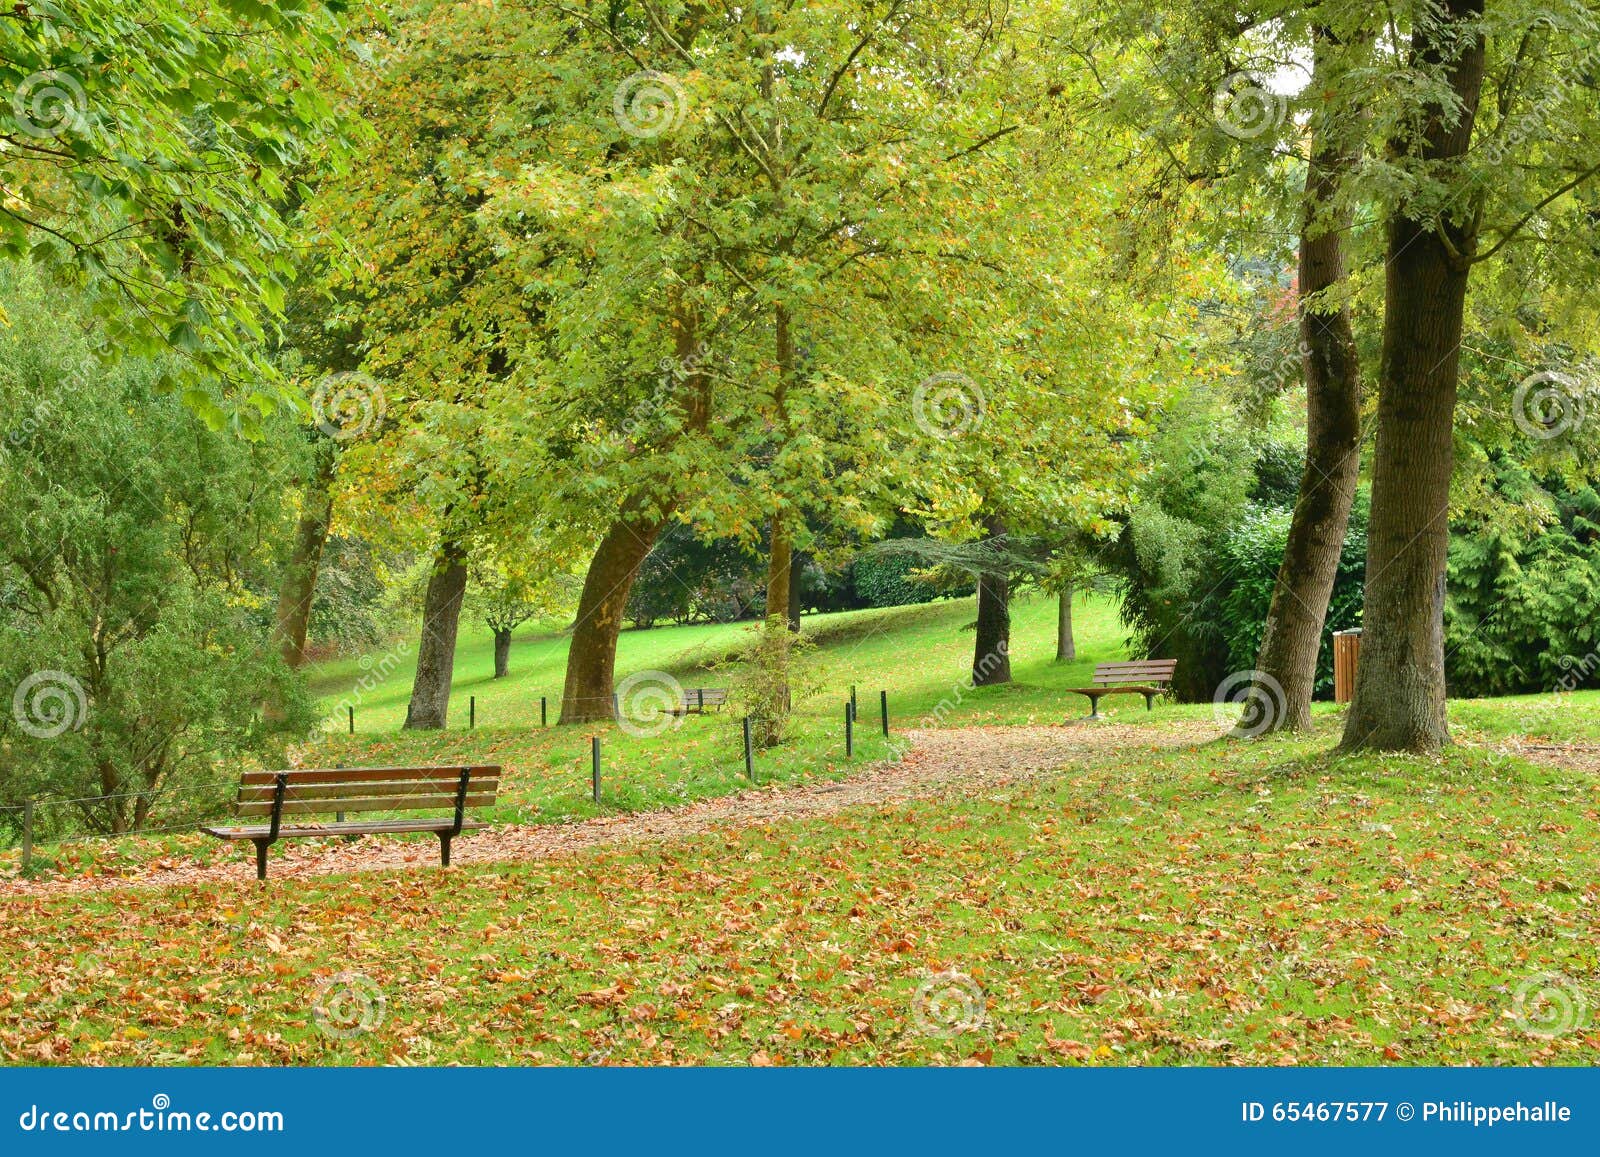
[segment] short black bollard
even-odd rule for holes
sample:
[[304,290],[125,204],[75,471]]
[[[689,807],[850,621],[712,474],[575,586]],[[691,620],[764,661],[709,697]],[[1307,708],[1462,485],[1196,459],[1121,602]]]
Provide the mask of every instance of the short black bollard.
[[746,716],[743,720],[743,734],[744,756],[747,777],[754,783],[752,738],[750,718]]
[[30,799],[23,802],[23,821],[21,867],[24,874],[30,869],[33,851],[34,801]]
[[886,738],[889,734],[889,720],[887,702],[887,691],[883,689],[880,693],[880,706],[882,726],[882,733]]
[[858,717],[857,686],[853,683],[850,688],[850,703],[853,717]]
[[469,696],[469,730],[475,729],[475,696]]
[[592,739],[592,789],[593,801],[598,805],[601,801],[601,738],[596,734]]
[[854,714],[851,705],[847,700],[845,707],[845,726],[846,758],[853,758],[853,734]]
[[347,706],[348,718],[348,730],[351,735],[355,734],[353,705]]
[[541,703],[541,728],[548,726],[547,721],[547,697],[541,696],[540,705]]

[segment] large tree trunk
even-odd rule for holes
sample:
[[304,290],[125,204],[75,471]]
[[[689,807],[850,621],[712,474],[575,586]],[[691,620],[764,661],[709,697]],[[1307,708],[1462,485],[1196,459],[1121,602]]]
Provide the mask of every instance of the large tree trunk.
[[[670,519],[678,499],[668,483],[646,484],[631,492],[595,552],[586,577],[569,649],[560,724],[611,719],[616,647],[630,591],[639,568]],[[706,370],[706,351],[700,347],[697,317],[684,306],[676,315],[674,351],[679,381],[675,403],[682,413],[685,432],[704,432],[710,419],[711,377]],[[659,449],[669,449],[675,438]]]
[[1076,657],[1072,618],[1073,588],[1069,585],[1062,588],[1058,595],[1057,641],[1055,658],[1057,662],[1073,661]]
[[404,728],[417,730],[442,729],[446,727],[459,620],[468,575],[464,551],[456,543],[445,543],[439,548],[425,596],[422,629],[413,688]]
[[[1009,578],[1003,574],[979,573],[977,588],[977,622],[972,677],[973,687],[1003,684],[1011,681],[1009,650],[1010,641]],[[984,523],[992,539],[1003,540],[1006,534],[1003,522],[997,517],[989,517]]]
[[318,447],[319,460],[313,477],[309,480],[295,533],[291,555],[281,586],[275,614],[273,632],[274,643],[285,663],[292,668],[300,668],[306,661],[305,650],[317,576],[331,521],[335,454],[331,445]]
[[[1245,734],[1310,728],[1315,675],[1326,614],[1336,576],[1359,478],[1361,381],[1359,358],[1349,309],[1301,306],[1300,329],[1307,398],[1307,449],[1306,464],[1256,663],[1258,692],[1247,697],[1240,727]],[[1359,135],[1325,113],[1312,123],[1313,149],[1306,178],[1299,259],[1299,292],[1303,301],[1346,280],[1345,237],[1352,225],[1352,209],[1347,201],[1333,208],[1340,184],[1356,163]],[[1314,29],[1313,89],[1328,85],[1336,44],[1321,27]]]
[[494,679],[506,678],[509,673],[509,658],[512,639],[512,630],[508,628],[495,628],[494,633]]
[[623,510],[601,541],[591,561],[581,595],[570,646],[559,722],[563,724],[611,719],[616,648],[626,606],[638,570],[670,518],[668,510],[654,511],[645,496],[636,492],[624,505]]
[[[1452,431],[1465,294],[1476,240],[1467,226],[1446,220],[1436,226],[1400,213],[1388,225],[1385,317],[1361,658],[1342,745],[1346,749],[1432,751],[1447,742],[1443,634],[1449,491],[1453,465]],[[1484,0],[1443,0],[1438,21],[1419,25],[1413,37],[1412,55],[1429,61],[1450,60],[1445,76],[1460,107],[1450,118],[1435,107],[1420,128],[1419,148],[1404,140],[1397,145],[1445,168],[1468,150],[1482,85],[1486,49],[1480,36],[1462,40],[1461,23],[1481,18]]]

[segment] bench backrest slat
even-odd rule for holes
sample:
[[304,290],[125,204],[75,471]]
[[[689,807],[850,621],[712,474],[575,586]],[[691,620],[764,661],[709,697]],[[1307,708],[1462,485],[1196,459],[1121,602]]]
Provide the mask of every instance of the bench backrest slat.
[[1178,661],[1169,659],[1163,660],[1158,659],[1097,664],[1091,681],[1096,685],[1139,684],[1157,685],[1169,682],[1174,674]]
[[[468,771],[471,778],[498,776],[501,769],[498,765],[458,765],[410,768],[400,767],[381,767],[314,769],[295,769],[285,772],[290,787],[307,784],[320,783],[440,780],[455,785],[462,771]],[[241,774],[241,783],[247,785],[274,784],[278,771],[252,771]]]
[[[459,807],[479,807],[494,804],[497,795],[501,769],[497,764],[468,766],[409,768],[302,769],[281,772],[247,772],[242,774],[235,812],[241,817],[273,816],[276,790],[281,775],[286,788],[279,816],[345,812],[446,810]],[[466,777],[466,795],[462,798],[462,776]]]
[[702,703],[715,705],[723,703],[727,700],[729,692],[727,688],[696,688],[683,690],[683,702],[687,705],[698,705]]

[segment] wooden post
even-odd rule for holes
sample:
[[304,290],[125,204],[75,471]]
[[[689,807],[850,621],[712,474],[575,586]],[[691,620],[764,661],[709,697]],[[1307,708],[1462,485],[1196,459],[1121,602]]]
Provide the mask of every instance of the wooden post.
[[889,720],[887,702],[887,690],[880,690],[880,707],[882,726],[882,733],[886,738],[889,734]]
[[853,733],[854,713],[851,705],[848,700],[845,705],[845,726],[846,758],[853,758]]
[[547,727],[547,697],[541,696],[540,705],[541,703],[541,728]]
[[347,705],[348,719],[348,726],[349,734],[355,735],[354,718],[354,712],[353,705]]
[[746,716],[743,720],[743,736],[744,756],[747,778],[754,782],[752,740],[750,717]]
[[621,721],[620,711],[619,698],[617,693],[613,692],[611,697],[612,701],[614,719]]
[[853,683],[850,688],[850,703],[853,718],[858,716],[857,686]]
[[593,801],[599,805],[601,801],[601,738],[596,735],[591,738],[592,748],[592,789]]
[[24,874],[30,869],[33,850],[33,828],[35,803],[32,799],[24,800],[23,809],[23,822],[21,867]]
[[475,696],[469,696],[469,730],[475,729]]

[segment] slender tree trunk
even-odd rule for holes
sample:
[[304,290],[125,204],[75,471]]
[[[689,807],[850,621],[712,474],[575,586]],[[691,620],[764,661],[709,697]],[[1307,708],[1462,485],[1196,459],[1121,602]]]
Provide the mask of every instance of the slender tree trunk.
[[791,632],[798,633],[801,629],[802,604],[801,599],[801,576],[804,565],[804,556],[799,552],[793,552],[789,578],[788,601],[788,624]]
[[[1443,633],[1449,490],[1453,466],[1453,417],[1458,381],[1458,354],[1471,258],[1477,243],[1470,227],[1448,219],[1435,225],[1399,213],[1388,224],[1385,317],[1361,658],[1342,745],[1346,749],[1432,751],[1447,742]],[[1468,150],[1483,80],[1486,48],[1480,35],[1465,40],[1461,24],[1482,18],[1484,0],[1444,0],[1437,21],[1418,25],[1413,37],[1412,55],[1429,61],[1450,60],[1445,76],[1460,108],[1448,116],[1435,107],[1421,124],[1419,142],[1399,141],[1396,146],[1446,168]]]
[[506,678],[509,673],[509,660],[512,637],[512,630],[508,628],[494,628],[494,679]]
[[[979,574],[977,588],[977,623],[972,678],[974,687],[1003,684],[1011,681],[1009,650],[1010,641],[1009,578],[1002,574]],[[984,522],[992,539],[1003,540],[1007,532],[1001,519],[991,516]]]
[[300,668],[306,661],[305,650],[317,576],[331,521],[335,455],[330,447],[318,447],[319,459],[315,473],[308,483],[296,529],[290,559],[280,588],[273,628],[274,643],[286,664],[292,668]]
[[611,719],[616,647],[628,599],[637,572],[670,519],[668,511],[652,512],[649,501],[636,492],[598,545],[589,567],[580,600],[570,646],[560,719],[562,724]]
[[460,612],[467,582],[466,554],[457,543],[445,543],[438,549],[425,597],[422,628],[413,687],[404,728],[418,730],[442,729],[446,727]]
[[[1361,382],[1359,358],[1349,309],[1301,305],[1300,331],[1307,398],[1307,447],[1306,464],[1256,663],[1258,693],[1248,696],[1240,727],[1247,734],[1310,728],[1312,695],[1326,614],[1336,576],[1359,478]],[[1325,113],[1312,123],[1313,148],[1306,179],[1299,258],[1299,292],[1303,301],[1346,280],[1345,237],[1353,223],[1350,203],[1334,204],[1339,187],[1356,163],[1359,135]],[[1329,85],[1336,45],[1327,29],[1314,28],[1313,88]]]
[[1072,604],[1074,596],[1074,589],[1070,585],[1062,588],[1058,596],[1056,662],[1073,661],[1076,657],[1076,651],[1072,620]]

